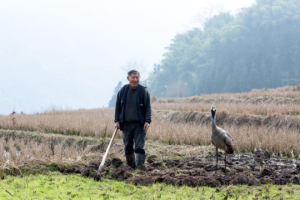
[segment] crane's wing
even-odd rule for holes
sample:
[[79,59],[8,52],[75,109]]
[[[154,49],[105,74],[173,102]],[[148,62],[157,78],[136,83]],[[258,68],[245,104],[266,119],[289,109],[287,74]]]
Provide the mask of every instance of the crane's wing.
[[225,130],[225,135],[229,137],[233,142],[234,140]]
[[225,130],[225,136],[226,136],[228,137],[224,137],[224,139],[223,140],[226,145],[227,149],[226,147],[226,153],[231,154],[235,153],[234,152],[233,147],[233,142],[232,142],[233,140],[227,132]]

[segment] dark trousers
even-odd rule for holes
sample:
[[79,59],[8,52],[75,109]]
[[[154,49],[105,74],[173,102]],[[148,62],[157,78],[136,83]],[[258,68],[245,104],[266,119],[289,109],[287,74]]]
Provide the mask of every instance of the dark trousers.
[[[143,128],[143,124],[142,124],[139,122],[125,122],[122,124],[123,134],[123,139],[125,147],[125,155],[128,155],[134,153],[134,152],[143,155],[145,155],[145,151],[144,148],[145,142],[146,132]],[[135,143],[135,147],[133,149],[133,146]]]

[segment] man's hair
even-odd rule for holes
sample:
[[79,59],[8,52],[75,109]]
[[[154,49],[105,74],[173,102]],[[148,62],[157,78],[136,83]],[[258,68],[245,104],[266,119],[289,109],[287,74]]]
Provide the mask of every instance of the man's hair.
[[132,74],[136,74],[140,75],[140,73],[136,70],[131,70],[128,72],[128,76],[131,76]]

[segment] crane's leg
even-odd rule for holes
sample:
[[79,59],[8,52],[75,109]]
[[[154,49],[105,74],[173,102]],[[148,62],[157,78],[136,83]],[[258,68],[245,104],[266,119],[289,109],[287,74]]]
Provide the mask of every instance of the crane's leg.
[[225,178],[226,176],[226,155],[227,153],[225,151]]
[[216,170],[218,167],[218,148],[216,146]]

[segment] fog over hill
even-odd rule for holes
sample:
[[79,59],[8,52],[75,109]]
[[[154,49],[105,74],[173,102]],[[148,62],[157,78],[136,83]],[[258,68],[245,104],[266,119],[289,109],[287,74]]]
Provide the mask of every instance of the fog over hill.
[[[111,2],[90,0],[86,1],[63,1],[53,0],[41,1],[35,0],[23,1],[19,0],[11,1],[0,0],[0,115],[7,115],[15,108],[17,112],[33,113],[53,108],[62,109],[94,108],[107,106],[114,88],[120,80],[124,80],[125,72],[120,69],[130,60],[142,61],[146,71],[150,71],[154,63],[159,63],[165,51],[164,47],[168,46],[172,38],[179,32],[185,31],[194,25],[194,16],[210,1],[159,1],[143,2],[134,0],[128,1],[115,1]],[[250,6],[255,0],[239,1],[233,1],[217,0],[213,2],[217,4],[223,3],[225,9],[233,11],[241,7]]]

